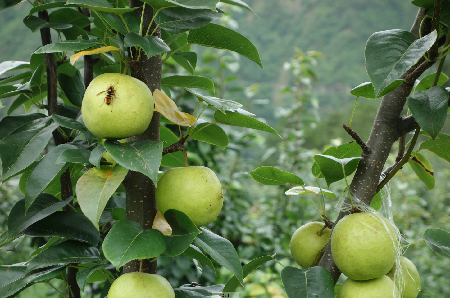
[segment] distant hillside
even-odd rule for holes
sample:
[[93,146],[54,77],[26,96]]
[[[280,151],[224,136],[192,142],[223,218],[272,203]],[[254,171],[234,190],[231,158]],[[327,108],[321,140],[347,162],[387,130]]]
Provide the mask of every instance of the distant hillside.
[[373,32],[391,29],[400,29],[409,30],[417,12],[417,8],[408,1],[400,1],[384,0],[376,1],[354,0],[295,0],[273,1],[247,0],[258,16],[247,12],[237,18],[241,26],[238,31],[245,35],[256,45],[260,52],[264,66],[263,72],[257,66],[242,58],[241,73],[245,80],[256,82],[267,82],[273,84],[285,84],[282,80],[285,76],[281,76],[283,62],[290,58],[294,53],[294,48],[298,47],[304,51],[315,50],[324,53],[326,57],[321,62],[318,69],[321,85],[327,88],[353,87],[368,79],[364,66],[364,50],[367,39]]

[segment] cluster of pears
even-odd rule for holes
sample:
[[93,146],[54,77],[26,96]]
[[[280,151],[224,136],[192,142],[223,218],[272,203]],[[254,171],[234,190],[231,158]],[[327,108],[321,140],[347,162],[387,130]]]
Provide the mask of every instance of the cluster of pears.
[[[156,190],[156,200],[159,211],[163,214],[170,209],[181,211],[187,215],[197,227],[207,225],[217,218],[223,204],[223,199],[221,183],[214,172],[210,168],[199,166],[194,166],[190,167],[173,168],[164,173],[158,182]],[[134,272],[122,275],[113,283],[108,293],[108,298],[122,298],[135,297],[158,298],[175,298],[175,293],[168,281],[163,277],[156,274],[151,274]]]
[[396,230],[385,217],[368,212],[350,214],[340,220],[334,228],[333,233],[321,223],[317,222],[309,223],[301,227],[293,234],[290,244],[291,253],[295,261],[305,269],[314,265],[321,256],[319,252],[324,248],[331,238],[331,248],[334,261],[341,272],[349,278],[339,287],[338,298],[372,298],[376,297],[391,298],[397,298],[399,288],[402,298],[416,298],[420,290],[420,279],[417,269],[411,261],[404,257],[397,258],[398,239]]

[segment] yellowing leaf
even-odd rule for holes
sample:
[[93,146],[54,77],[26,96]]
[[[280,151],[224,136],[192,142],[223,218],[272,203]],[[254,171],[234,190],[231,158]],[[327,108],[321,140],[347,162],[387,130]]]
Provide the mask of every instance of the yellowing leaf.
[[195,117],[187,113],[182,112],[178,110],[178,108],[173,100],[172,100],[166,95],[162,92],[156,89],[153,93],[153,97],[155,104],[155,111],[157,111],[163,115],[168,119],[174,123],[183,126],[190,126],[194,125],[197,121]]
[[165,219],[159,210],[158,210],[152,226],[152,230],[153,229],[159,230],[162,234],[166,236],[170,236],[172,234],[172,230],[171,227]]
[[95,54],[112,51],[119,51],[120,49],[116,47],[112,46],[105,46],[107,47],[103,47],[92,50],[84,51],[79,52],[75,54],[70,57],[70,62],[72,65],[80,58],[85,55],[90,55]]

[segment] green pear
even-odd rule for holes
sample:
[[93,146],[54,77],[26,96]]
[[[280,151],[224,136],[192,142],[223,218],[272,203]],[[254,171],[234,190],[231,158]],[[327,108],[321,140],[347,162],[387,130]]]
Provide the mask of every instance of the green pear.
[[390,278],[384,275],[379,278],[368,280],[361,281],[357,281],[350,279],[345,280],[339,289],[338,293],[337,298],[393,298],[398,296],[398,291]]
[[396,230],[388,220],[382,216],[367,212],[368,213],[356,213],[346,216],[339,221],[334,228],[331,238],[331,247],[334,260],[338,268],[349,278],[355,280],[367,280],[381,277],[390,271],[395,261],[398,241]]
[[175,298],[175,294],[173,289],[168,281],[161,275],[136,272],[128,273],[122,275],[114,281],[108,292],[107,298],[128,298],[132,297],[137,298]]
[[164,173],[157,184],[156,193],[156,201],[159,211],[163,214],[170,209],[174,209],[182,212],[189,216],[197,227],[207,225],[216,219],[222,207],[223,203],[222,187],[220,181],[212,170],[206,167],[197,166],[187,167],[173,168]]
[[87,128],[97,137],[107,139],[121,139],[141,134],[146,130],[152,118],[154,107],[154,103],[151,91],[142,81],[127,75],[116,73],[105,73],[94,78],[86,89],[83,100],[81,110],[84,123]]
[[[416,298],[421,290],[420,280],[420,276],[416,267],[407,257],[401,256],[398,261],[401,265],[402,270],[400,275],[398,272],[395,281],[397,288],[402,290],[402,298]],[[387,275],[393,280],[394,280],[396,268],[398,267],[396,262],[393,267]]]
[[295,262],[305,269],[310,268],[318,256],[319,252],[324,248],[329,241],[331,232],[331,230],[327,228],[323,230],[321,235],[318,234],[324,228],[324,223],[318,222],[311,222],[302,226],[295,231],[291,238],[290,243],[290,250]]

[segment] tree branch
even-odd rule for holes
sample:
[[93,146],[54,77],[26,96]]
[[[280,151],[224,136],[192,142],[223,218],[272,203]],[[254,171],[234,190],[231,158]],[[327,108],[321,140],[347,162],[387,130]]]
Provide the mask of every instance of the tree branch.
[[[141,225],[145,229],[151,229],[157,210],[155,196],[155,185],[148,177],[138,172],[130,171],[123,183],[126,189],[126,219],[135,221]],[[159,55],[148,58],[143,51],[141,52],[139,61],[131,61],[130,65],[131,75],[147,84],[152,93],[157,89],[161,90],[161,75],[162,69],[161,56]],[[147,140],[160,141],[160,113],[154,112],[150,125],[143,134],[129,139],[134,140]],[[157,262],[149,260],[142,260],[142,267],[140,261],[136,260],[125,264],[123,268],[124,273],[133,272],[137,272],[141,268],[142,272],[155,274],[157,269]],[[152,26],[151,31],[155,24],[150,23],[153,16],[153,10],[150,6],[146,5],[144,15],[143,33],[147,31],[148,26]],[[140,19],[142,13],[143,2],[136,0],[130,0],[130,7],[141,7],[133,11]],[[154,36],[160,37],[160,30],[156,30]],[[132,55],[136,59],[138,55]]]
[[[424,63],[412,68],[412,73],[409,72],[401,77],[405,78],[408,74],[410,80],[405,81],[395,90],[383,97],[373,124],[369,138],[366,144],[372,151],[368,156],[363,154],[349,189],[353,197],[358,199],[363,203],[369,206],[372,199],[376,193],[382,171],[394,143],[398,138],[404,134],[400,129],[402,122],[400,115],[405,105],[407,96],[411,93],[415,79],[433,64],[431,63]],[[341,273],[334,262],[331,250],[331,246],[329,241],[325,249],[324,255],[319,263],[319,265],[327,269],[332,275],[335,282],[336,283]],[[335,221],[336,225],[348,212],[341,211]],[[423,15],[419,11],[415,23],[419,22],[423,19]]]
[[[57,89],[57,63],[53,54],[54,53],[45,53],[44,58],[46,67],[47,79],[47,98],[48,102],[47,106],[49,115],[58,114]],[[79,270],[75,267],[69,266],[67,269],[67,281],[69,288],[69,298],[81,298],[80,289],[76,280],[76,274]],[[69,168],[60,176],[61,188],[61,194],[62,200],[66,200],[73,195],[70,173]],[[51,35],[49,27],[40,29],[42,45],[44,46],[52,43]],[[57,146],[68,142],[58,130],[54,130],[53,135],[54,141]],[[48,10],[38,11],[38,16],[42,19],[49,22]],[[62,210],[71,211],[72,207],[67,206]]]

